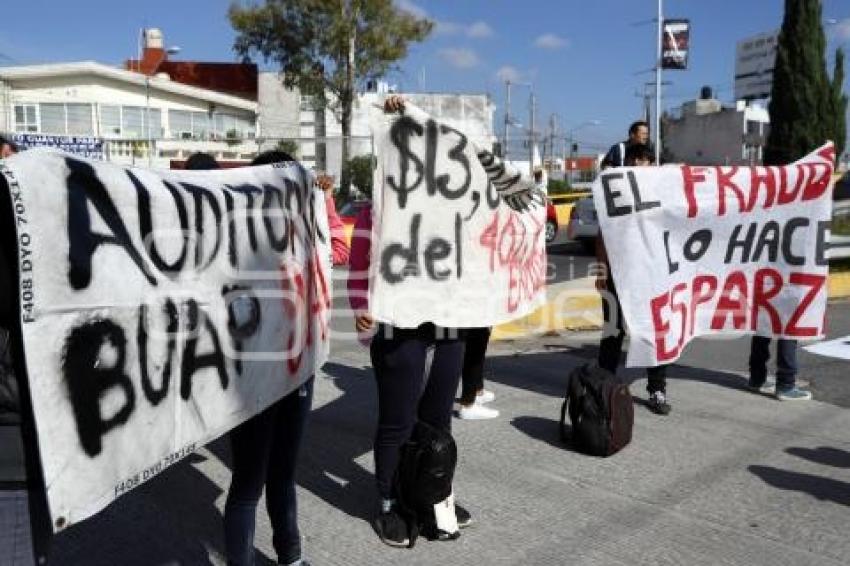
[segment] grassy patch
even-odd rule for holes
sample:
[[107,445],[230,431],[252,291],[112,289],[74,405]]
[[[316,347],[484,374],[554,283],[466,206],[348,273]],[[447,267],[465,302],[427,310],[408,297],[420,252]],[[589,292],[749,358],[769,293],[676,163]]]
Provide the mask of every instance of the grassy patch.
[[844,215],[833,218],[831,226],[831,230],[832,234],[837,235],[846,236],[850,235],[850,215]]

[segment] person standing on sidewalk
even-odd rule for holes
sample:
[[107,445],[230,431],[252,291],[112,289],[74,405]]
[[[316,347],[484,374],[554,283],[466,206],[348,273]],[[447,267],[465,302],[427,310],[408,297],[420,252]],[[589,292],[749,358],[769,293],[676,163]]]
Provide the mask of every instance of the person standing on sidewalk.
[[799,388],[796,384],[796,375],[798,371],[797,356],[797,341],[790,339],[777,339],[777,367],[775,383],[769,381],[767,377],[767,364],[770,358],[770,348],[771,338],[753,335],[751,339],[751,345],[749,363],[750,374],[748,387],[755,392],[769,392],[773,388],[775,398],[782,401],[812,400],[812,395],[810,391]]
[[[374,443],[375,477],[379,501],[378,512],[371,523],[380,539],[389,546],[408,547],[410,527],[399,508],[395,482],[402,447],[410,437],[417,419],[435,428],[450,431],[452,408],[462,369],[464,350],[463,329],[443,328],[426,322],[415,328],[400,328],[376,322],[369,312],[368,293],[372,223],[372,206],[362,208],[356,221],[352,239],[348,288],[350,305],[355,315],[355,327],[363,343],[371,339],[370,352],[378,392],[378,420]],[[391,95],[385,102],[385,112],[404,112],[404,98]],[[471,524],[471,516],[462,506],[455,504],[455,513],[458,527],[463,528]],[[428,350],[434,348],[430,371],[426,376],[426,359]]]
[[466,336],[461,381],[461,396],[456,411],[457,417],[464,420],[482,420],[495,418],[499,416],[499,410],[484,406],[495,399],[495,393],[484,388],[484,364],[488,345],[492,329],[488,327],[467,329]]
[[[598,365],[615,375],[619,364],[625,333],[625,329],[621,306],[608,260],[603,238],[597,237],[596,260],[605,267],[603,274],[597,277],[596,286],[598,291],[609,293],[602,301],[604,319],[603,336],[600,342],[598,357]],[[649,396],[648,405],[651,411],[660,415],[668,415],[671,409],[666,396],[666,364],[647,369],[647,389]],[[642,144],[630,144],[625,149],[625,166],[647,166],[652,164],[653,156],[649,146]],[[615,324],[613,333],[610,325]]]
[[[315,376],[311,376],[303,385],[265,410],[233,429],[230,434],[232,453],[232,477],[224,512],[225,547],[229,566],[254,565],[254,537],[256,521],[256,509],[264,488],[266,492],[266,505],[273,532],[272,543],[276,553],[278,565],[309,566],[302,553],[300,533],[298,527],[295,473],[301,444],[311,406]],[[349,254],[341,220],[337,214],[332,194],[333,182],[329,176],[318,176],[316,183],[323,192],[331,235],[332,263],[338,265],[347,263]],[[257,156],[251,165],[263,165],[295,160],[283,151],[268,151]]]

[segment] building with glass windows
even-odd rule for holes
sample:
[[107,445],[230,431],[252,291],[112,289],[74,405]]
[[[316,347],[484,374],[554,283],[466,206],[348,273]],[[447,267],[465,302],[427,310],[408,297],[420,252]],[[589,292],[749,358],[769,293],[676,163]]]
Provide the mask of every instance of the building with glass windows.
[[150,164],[167,168],[171,160],[180,160],[196,151],[206,151],[223,160],[250,160],[257,152],[257,102],[247,98],[179,82],[164,73],[151,76],[94,62],[77,62],[6,67],[0,67],[0,131],[12,134],[41,134],[45,136],[90,137],[102,139],[105,159],[122,163]]

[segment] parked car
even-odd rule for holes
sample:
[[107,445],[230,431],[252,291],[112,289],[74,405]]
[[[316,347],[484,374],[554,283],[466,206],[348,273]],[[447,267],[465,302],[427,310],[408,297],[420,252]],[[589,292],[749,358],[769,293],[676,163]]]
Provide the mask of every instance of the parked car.
[[576,201],[570,212],[567,234],[569,239],[577,241],[582,244],[585,250],[590,253],[595,249],[595,240],[599,233],[599,227],[597,213],[595,209],[592,196],[587,196]]
[[547,215],[545,229],[545,240],[546,244],[552,243],[555,239],[557,235],[558,229],[557,213],[556,208],[552,200],[547,198]]

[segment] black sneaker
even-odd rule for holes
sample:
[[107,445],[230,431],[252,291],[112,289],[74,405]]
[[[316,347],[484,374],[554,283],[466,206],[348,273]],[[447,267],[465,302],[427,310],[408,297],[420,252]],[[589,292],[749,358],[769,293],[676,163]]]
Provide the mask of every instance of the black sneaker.
[[651,411],[659,415],[668,415],[671,411],[671,407],[666,399],[665,393],[661,391],[656,391],[651,394],[648,402],[648,406]]
[[373,521],[373,527],[381,540],[387,545],[395,547],[408,547],[410,543],[408,525],[404,518],[400,515],[392,502],[384,501],[379,513]]
[[449,541],[458,539],[461,534],[459,530],[455,532],[451,533],[439,528],[433,520],[424,521],[421,526],[421,533],[428,541]]
[[473,524],[473,519],[471,515],[468,510],[458,504],[455,504],[455,513],[458,525],[458,527],[462,529],[468,527]]

